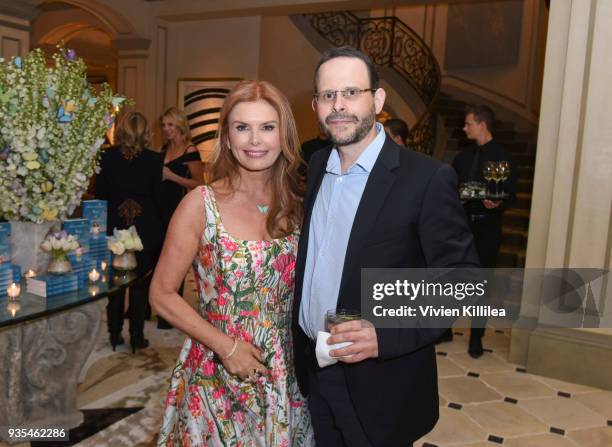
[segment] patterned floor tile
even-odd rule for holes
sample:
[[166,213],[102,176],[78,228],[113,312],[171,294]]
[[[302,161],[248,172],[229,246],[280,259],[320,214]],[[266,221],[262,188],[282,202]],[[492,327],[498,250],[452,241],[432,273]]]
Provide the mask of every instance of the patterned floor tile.
[[540,419],[549,426],[559,428],[566,431],[590,427],[605,426],[606,422],[605,418],[601,415],[591,410],[573,398],[555,397],[520,401],[518,405],[526,411]]
[[463,404],[468,403],[493,401],[502,399],[504,397],[489,387],[477,378],[467,377],[457,377],[443,378],[439,379],[439,393],[445,397],[449,401]]
[[505,438],[520,435],[546,433],[548,430],[548,426],[516,405],[504,402],[492,402],[475,405],[468,405],[462,410],[488,433]]
[[537,380],[531,375],[519,373],[515,371],[510,372],[496,373],[487,373],[480,376],[481,380],[504,396],[520,399],[544,397],[550,397],[556,395],[556,391]]

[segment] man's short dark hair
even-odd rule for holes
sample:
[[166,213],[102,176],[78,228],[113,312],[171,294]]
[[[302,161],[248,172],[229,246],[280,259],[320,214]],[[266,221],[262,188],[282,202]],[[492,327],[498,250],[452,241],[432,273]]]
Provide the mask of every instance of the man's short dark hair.
[[368,55],[350,46],[342,46],[329,49],[322,53],[315,70],[314,79],[314,91],[317,92],[317,82],[318,72],[321,65],[330,60],[341,57],[357,58],[364,62],[367,68],[370,82],[370,89],[379,89],[379,77],[374,64]]
[[471,105],[466,107],[466,115],[473,114],[475,121],[478,123],[484,122],[486,124],[488,132],[492,132],[495,119],[495,115],[492,109],[487,106],[483,105]]
[[404,145],[407,145],[407,141],[410,135],[408,126],[405,121],[395,118],[394,119],[390,119],[384,122],[383,126],[388,129],[392,136],[400,136],[401,140],[403,141]]

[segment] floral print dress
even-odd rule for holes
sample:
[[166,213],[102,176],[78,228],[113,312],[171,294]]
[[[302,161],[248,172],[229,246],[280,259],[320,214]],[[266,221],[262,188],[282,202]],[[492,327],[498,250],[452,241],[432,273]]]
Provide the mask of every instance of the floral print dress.
[[247,383],[229,374],[211,350],[191,338],[186,339],[171,379],[158,446],[168,446],[297,447],[315,445],[306,401],[299,392],[293,369],[292,350],[290,331],[295,261],[298,239],[296,232],[284,238],[267,241],[248,241],[234,239],[223,227],[212,189],[205,185],[201,189],[205,206],[206,222],[194,266],[200,301],[200,313],[209,322],[225,333],[250,343],[263,351],[263,363],[270,372],[270,377],[261,377],[254,383]]

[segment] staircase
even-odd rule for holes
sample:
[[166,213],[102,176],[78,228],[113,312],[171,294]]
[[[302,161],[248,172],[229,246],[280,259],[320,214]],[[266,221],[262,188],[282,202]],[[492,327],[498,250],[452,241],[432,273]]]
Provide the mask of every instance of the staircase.
[[[525,267],[525,261],[534,172],[535,160],[535,135],[516,133],[513,122],[501,121],[495,121],[494,137],[513,157],[518,167],[517,192],[517,199],[512,208],[506,210],[503,217],[502,238],[502,243],[498,260],[498,267]],[[455,98],[441,91],[436,102],[436,109],[442,118],[446,130],[447,140],[446,151],[443,157],[443,161],[451,163],[455,156],[463,149],[475,143],[466,138],[462,129],[464,125],[466,103]]]
[[369,55],[377,67],[380,77],[390,84],[403,100],[410,105],[417,117],[417,121],[408,123],[411,130],[409,145],[414,150],[431,155],[434,151],[437,119],[433,110],[441,82],[440,70],[434,54],[420,36],[397,17],[360,17],[348,11],[330,12],[289,16],[291,20],[315,48],[322,52],[332,47],[349,45],[360,50]]

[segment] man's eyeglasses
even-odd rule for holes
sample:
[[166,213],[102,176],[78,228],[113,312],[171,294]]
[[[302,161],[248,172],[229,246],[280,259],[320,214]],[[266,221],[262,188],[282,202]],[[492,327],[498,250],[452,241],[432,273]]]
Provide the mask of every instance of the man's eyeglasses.
[[349,87],[342,90],[333,91],[329,90],[318,93],[313,94],[313,98],[318,102],[323,103],[333,103],[336,99],[338,93],[341,93],[342,97],[347,100],[356,100],[362,93],[367,92],[375,92],[377,89],[362,89]]

